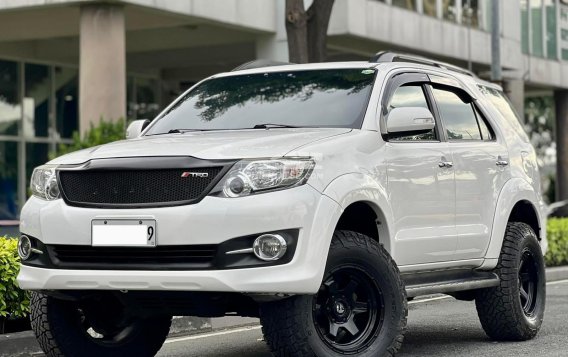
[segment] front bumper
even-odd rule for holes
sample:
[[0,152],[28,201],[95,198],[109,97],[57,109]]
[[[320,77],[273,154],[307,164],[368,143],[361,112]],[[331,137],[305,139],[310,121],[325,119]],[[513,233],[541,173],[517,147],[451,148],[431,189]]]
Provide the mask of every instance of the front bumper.
[[234,199],[213,197],[207,197],[197,204],[173,207],[138,209],[103,209],[72,207],[59,200],[47,202],[33,197],[24,206],[21,215],[21,232],[37,238],[45,244],[91,245],[91,223],[92,219],[141,218],[156,219],[157,245],[219,244],[233,238],[272,231],[288,229],[300,229],[294,256],[290,262],[283,265],[225,270],[187,270],[181,271],[161,270],[100,270],[47,269],[23,265],[18,276],[19,287],[29,290],[81,290],[85,289],[122,290],[155,290],[309,294],[317,292],[322,279],[333,230],[341,212],[340,206],[334,201],[308,185],[296,188]]

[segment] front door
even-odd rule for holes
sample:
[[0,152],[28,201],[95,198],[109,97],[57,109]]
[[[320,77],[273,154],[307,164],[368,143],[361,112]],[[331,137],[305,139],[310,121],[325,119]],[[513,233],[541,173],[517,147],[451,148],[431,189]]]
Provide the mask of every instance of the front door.
[[[395,239],[392,251],[394,258],[398,265],[409,265],[453,260],[457,242],[455,223],[455,194],[456,190],[454,178],[453,159],[447,142],[440,141],[440,131],[438,127],[427,134],[414,135],[389,140],[386,145],[388,186],[389,196],[394,218],[394,229]],[[432,110],[431,98],[428,94],[425,83],[407,83],[395,90],[388,106],[389,110],[396,107],[413,107],[422,106]]]

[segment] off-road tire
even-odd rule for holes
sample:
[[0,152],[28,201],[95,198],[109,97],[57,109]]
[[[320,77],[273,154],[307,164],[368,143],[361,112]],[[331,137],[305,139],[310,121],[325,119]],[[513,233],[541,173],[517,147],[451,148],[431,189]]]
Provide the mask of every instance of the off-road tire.
[[70,357],[74,356],[81,357],[119,357],[135,356],[139,357],[154,356],[160,349],[168,334],[171,322],[171,317],[163,317],[139,320],[136,333],[128,339],[114,345],[110,344],[103,344],[96,342],[77,327],[76,321],[74,321],[70,312],[74,305],[67,301],[62,300],[37,292],[31,292],[30,311],[31,325],[41,348],[48,357]]
[[261,319],[262,329],[265,339],[273,354],[278,357],[333,357],[349,355],[362,357],[379,356],[394,356],[401,347],[406,329],[408,309],[405,288],[396,264],[385,249],[374,240],[362,234],[349,231],[336,231],[331,244],[323,280],[342,267],[357,266],[361,267],[383,292],[382,299],[384,306],[383,320],[381,326],[375,329],[365,349],[350,354],[331,349],[318,332],[314,316],[314,305],[317,295],[309,295],[297,296],[274,302],[261,304]]
[[[478,314],[483,329],[491,339],[499,341],[522,341],[534,338],[542,325],[545,307],[546,286],[544,261],[539,243],[536,234],[529,225],[519,222],[510,222],[507,226],[505,236],[498,263],[495,272],[500,276],[500,285],[494,288],[478,290],[475,301]],[[535,284],[536,290],[536,295],[534,307],[534,312],[529,315],[524,311],[520,296],[520,284],[519,271],[523,252],[530,252],[534,258],[534,265],[538,280]]]

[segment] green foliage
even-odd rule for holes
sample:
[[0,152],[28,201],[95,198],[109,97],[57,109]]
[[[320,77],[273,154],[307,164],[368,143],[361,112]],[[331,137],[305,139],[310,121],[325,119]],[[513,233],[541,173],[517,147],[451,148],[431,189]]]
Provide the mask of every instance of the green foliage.
[[553,266],[568,265],[568,218],[552,218],[548,220],[547,235],[549,245],[549,249],[545,258],[547,266]]
[[56,152],[51,154],[50,159],[75,151],[100,145],[119,140],[125,139],[125,133],[126,123],[124,119],[120,119],[116,121],[106,121],[102,118],[95,127],[92,122],[90,128],[83,137],[76,131],[73,135],[73,143],[68,145],[60,144]]
[[20,259],[17,252],[17,239],[5,237],[0,237],[0,317],[18,318],[27,316],[29,309],[29,297],[27,292],[19,289],[16,279],[20,266]]

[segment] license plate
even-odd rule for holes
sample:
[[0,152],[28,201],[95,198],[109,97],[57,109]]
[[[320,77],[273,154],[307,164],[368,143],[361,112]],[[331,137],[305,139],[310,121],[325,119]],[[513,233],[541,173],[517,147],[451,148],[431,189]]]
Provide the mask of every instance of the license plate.
[[137,247],[152,247],[156,245],[156,221],[149,219],[130,220],[118,219],[97,219],[92,221],[92,246],[115,246],[128,247],[132,246]]

